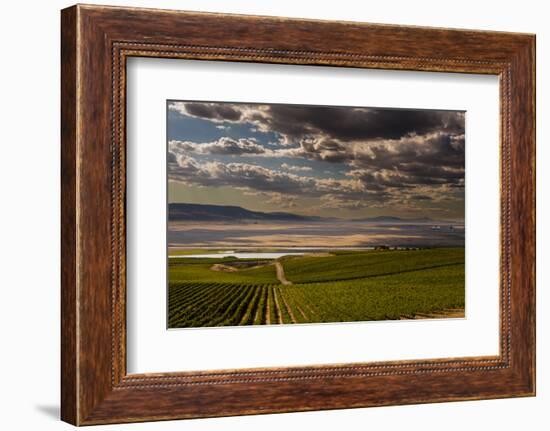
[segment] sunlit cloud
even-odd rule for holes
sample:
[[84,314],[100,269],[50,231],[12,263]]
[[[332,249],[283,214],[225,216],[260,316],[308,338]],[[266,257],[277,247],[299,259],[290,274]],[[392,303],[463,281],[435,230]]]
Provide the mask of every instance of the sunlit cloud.
[[460,111],[360,108],[290,105],[266,105],[206,102],[170,102],[168,108],[177,115],[169,121],[190,120],[198,122],[194,126],[210,130],[215,139],[204,140],[192,132],[169,137],[168,167],[170,180],[201,187],[230,187],[244,191],[242,196],[259,196],[262,204],[283,208],[300,208],[300,198],[310,198],[308,210],[363,211],[376,208],[394,212],[435,211],[463,218],[465,159],[465,114]]

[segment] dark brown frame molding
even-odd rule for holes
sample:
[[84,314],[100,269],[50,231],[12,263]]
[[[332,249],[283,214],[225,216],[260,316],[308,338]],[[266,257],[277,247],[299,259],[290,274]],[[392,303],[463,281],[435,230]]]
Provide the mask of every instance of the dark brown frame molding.
[[[291,19],[112,7],[77,5],[62,11],[61,41],[62,209],[62,340],[61,419],[79,425],[375,406],[535,395],[535,35]],[[492,74],[500,76],[501,160],[501,221],[501,236],[500,355],[493,357],[470,357],[429,360],[257,369],[127,375],[125,343],[125,150],[126,59],[131,56],[210,60]]]

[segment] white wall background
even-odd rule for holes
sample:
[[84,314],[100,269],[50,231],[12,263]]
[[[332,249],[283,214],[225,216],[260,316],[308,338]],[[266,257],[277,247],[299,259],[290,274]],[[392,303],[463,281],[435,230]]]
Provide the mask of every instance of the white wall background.
[[[4,2],[0,16],[2,59],[0,66],[0,259],[0,288],[3,294],[0,303],[1,343],[0,366],[0,426],[4,429],[62,430],[71,428],[57,419],[59,407],[59,143],[59,10],[71,4],[66,1],[48,1]],[[550,320],[547,313],[550,297],[545,288],[550,281],[550,273],[544,265],[550,258],[550,231],[543,221],[550,217],[550,171],[543,168],[550,162],[550,150],[543,144],[549,139],[550,127],[545,119],[550,118],[550,30],[545,2],[536,0],[496,1],[463,0],[452,4],[435,0],[364,2],[345,0],[327,2],[300,0],[158,0],[103,1],[107,4],[358,21],[528,32],[537,33],[538,201],[538,307],[538,397],[532,398],[272,415],[99,427],[95,429],[173,430],[254,430],[305,429],[328,430],[336,429],[357,430],[361,429],[462,430],[485,428],[504,430],[530,429],[539,430],[548,429],[550,397]]]

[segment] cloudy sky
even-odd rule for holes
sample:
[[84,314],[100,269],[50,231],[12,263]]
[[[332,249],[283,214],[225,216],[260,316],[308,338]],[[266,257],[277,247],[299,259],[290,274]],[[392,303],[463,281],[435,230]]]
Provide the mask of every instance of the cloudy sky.
[[169,201],[243,206],[248,209],[263,211],[287,211],[301,214],[355,218],[385,215],[462,220],[464,216],[464,180],[465,114],[457,111],[418,110],[267,104],[168,101],[168,157]]

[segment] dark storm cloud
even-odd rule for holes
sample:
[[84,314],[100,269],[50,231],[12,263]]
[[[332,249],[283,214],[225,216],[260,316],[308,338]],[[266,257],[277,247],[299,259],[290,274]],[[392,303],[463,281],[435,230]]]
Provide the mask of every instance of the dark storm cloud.
[[414,195],[410,198],[413,200],[420,201],[430,201],[434,199],[430,196],[426,195]]
[[[242,188],[255,192],[271,194],[274,202],[282,196],[319,198],[325,208],[357,209],[388,205],[403,208],[409,208],[426,203],[447,201],[464,202],[465,141],[465,112],[451,111],[300,106],[292,105],[270,105],[172,102],[168,108],[183,115],[210,120],[218,127],[223,127],[224,122],[237,123],[262,132],[271,132],[280,139],[279,143],[267,142],[259,135],[259,139],[223,137],[213,142],[170,141],[169,146],[169,170],[171,179],[201,186]],[[245,156],[255,156],[254,164],[240,163],[222,163],[214,156]],[[319,175],[325,168],[321,163],[332,163],[340,174],[334,178]],[[275,163],[266,158],[296,159],[301,161],[297,164],[277,163],[282,169],[273,169]]]
[[274,154],[333,163],[342,163],[350,168],[348,175],[360,179],[369,189],[380,189],[384,187],[403,188],[412,188],[425,185],[453,184],[459,187],[463,187],[464,171],[464,137],[449,135],[443,132],[422,136],[417,135],[396,140],[382,140],[366,142],[344,144],[332,141],[325,138],[301,140],[299,148],[278,150]]
[[185,103],[185,110],[189,115],[201,118],[213,120],[235,122],[241,119],[241,113],[239,109],[230,104],[208,103]]
[[424,134],[435,130],[451,132],[461,132],[464,128],[464,117],[460,113],[443,111],[415,110],[400,110],[356,108],[320,107],[309,107],[285,105],[273,105],[266,113],[264,120],[268,128],[293,138],[298,138],[311,134],[320,134],[343,142],[361,140],[384,139],[397,139],[412,134]]
[[186,102],[172,102],[169,109],[195,117],[217,121],[244,122],[256,125],[260,130],[278,133],[288,140],[298,140],[311,135],[325,136],[343,142],[359,140],[388,139],[396,139],[409,135],[420,135],[435,131],[451,133],[464,133],[464,113],[455,111],[421,110],[366,108],[289,105],[270,105]]
[[402,139],[398,141],[390,141],[376,142],[371,145],[364,147],[364,151],[359,150],[355,154],[354,161],[356,166],[367,166],[379,169],[405,169],[408,165],[412,171],[422,166],[443,168],[447,167],[464,168],[464,140],[444,133],[437,133],[431,135]]
[[439,134],[422,138],[404,139],[397,143],[388,142],[371,146],[365,151],[359,151],[353,155],[352,165],[358,169],[355,173],[362,172],[361,177],[363,181],[374,181],[390,187],[409,187],[419,185],[427,185],[448,184],[463,185],[464,175],[464,145],[463,138],[456,139],[449,135]]

